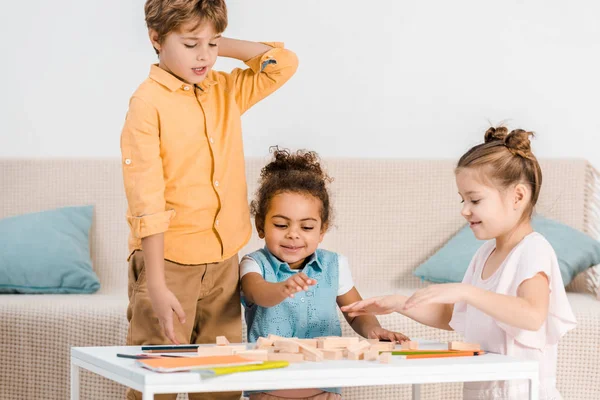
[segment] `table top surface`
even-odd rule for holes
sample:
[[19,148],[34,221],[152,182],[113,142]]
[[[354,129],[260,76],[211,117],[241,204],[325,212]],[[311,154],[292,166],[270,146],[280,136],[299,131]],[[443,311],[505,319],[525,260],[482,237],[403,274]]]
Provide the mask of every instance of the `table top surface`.
[[[204,378],[196,372],[160,373],[151,371],[139,366],[134,359],[118,358],[116,353],[141,354],[141,346],[116,346],[114,347],[71,347],[71,358],[73,363],[126,385],[141,387],[153,387],[158,390],[171,390],[175,387],[182,391],[239,390],[255,390],[378,385],[444,382],[498,380],[503,379],[527,379],[538,373],[538,362],[521,360],[508,356],[488,353],[481,356],[419,359],[404,359],[400,357],[392,357],[392,363],[384,364],[377,361],[327,360],[320,362],[292,363],[287,368],[238,373],[216,377]],[[447,349],[447,344],[428,341],[419,341],[419,349]]]

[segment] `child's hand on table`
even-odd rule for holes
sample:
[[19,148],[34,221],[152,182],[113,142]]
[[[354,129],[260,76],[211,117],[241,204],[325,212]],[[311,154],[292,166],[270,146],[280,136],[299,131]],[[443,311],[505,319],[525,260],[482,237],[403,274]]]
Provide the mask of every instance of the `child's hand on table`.
[[398,342],[396,343],[401,343],[405,341],[409,341],[410,338],[398,332],[393,332],[388,330],[381,327],[375,327],[369,332],[368,339],[377,339],[385,341],[389,341],[393,343]]

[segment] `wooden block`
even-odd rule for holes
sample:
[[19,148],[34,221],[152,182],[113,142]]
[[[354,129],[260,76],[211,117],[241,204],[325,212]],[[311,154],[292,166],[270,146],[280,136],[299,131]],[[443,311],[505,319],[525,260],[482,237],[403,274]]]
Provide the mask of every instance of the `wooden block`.
[[367,361],[377,361],[377,360],[379,356],[379,351],[375,349],[368,349],[364,354],[364,359]]
[[233,348],[229,346],[199,346],[197,351],[199,356],[207,356],[228,355],[233,355],[234,353]]
[[344,358],[342,349],[320,349],[323,355],[325,360],[340,360]]
[[417,350],[418,348],[418,342],[414,341],[406,341],[401,344],[401,349],[404,350]]
[[217,336],[216,340],[216,344],[219,346],[223,346],[231,344],[230,343],[226,337],[224,336]]
[[275,340],[274,345],[275,351],[289,353],[299,353],[300,351],[300,344],[296,342],[289,340],[281,340],[277,339],[279,340]]
[[365,340],[364,340],[352,345],[347,348],[349,353],[362,353],[366,351],[371,346],[369,342]]
[[480,351],[480,345],[476,343],[468,343],[456,341],[449,342],[448,349],[449,350],[453,350],[472,351]]
[[227,346],[219,346],[222,347],[228,347],[232,349],[234,354],[235,354],[238,352],[251,350],[245,345],[229,345]]
[[199,356],[204,356],[225,355],[230,355],[235,354],[240,351],[244,351],[248,350],[247,345],[226,345],[222,346],[199,346],[197,351]]
[[268,361],[287,361],[291,363],[300,362],[304,362],[304,355],[299,353],[268,353],[267,357]]
[[251,360],[258,361],[267,361],[268,359],[269,352],[265,349],[261,349],[259,350],[249,350],[237,352],[236,354],[240,356]]
[[324,360],[324,356],[321,350],[310,346],[304,345],[300,345],[300,353],[304,355],[304,356],[307,361],[322,361]]
[[294,341],[298,342],[305,345],[315,348],[317,348],[317,339],[294,339]]
[[332,349],[347,348],[355,344],[359,343],[359,337],[328,337],[324,338],[318,340],[317,348],[328,349]]
[[273,346],[274,340],[262,337],[259,337],[256,343],[256,348],[258,349],[262,349],[266,348],[271,347]]
[[364,358],[364,351],[358,352],[354,352],[348,351],[347,358],[349,360],[363,360]]
[[366,339],[366,341],[367,341],[372,345],[379,344],[380,342],[380,340],[378,339]]
[[392,359],[392,353],[390,352],[384,352],[379,355],[379,359],[380,363],[384,363],[387,364],[391,363]]
[[396,344],[392,342],[380,342],[376,344],[372,344],[370,348],[371,350],[384,351],[393,351],[395,348]]

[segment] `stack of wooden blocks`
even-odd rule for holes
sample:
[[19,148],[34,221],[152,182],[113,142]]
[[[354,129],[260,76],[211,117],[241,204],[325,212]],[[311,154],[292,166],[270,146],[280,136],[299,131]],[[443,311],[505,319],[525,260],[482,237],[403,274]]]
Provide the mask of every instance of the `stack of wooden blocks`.
[[[231,345],[225,337],[221,336],[217,338],[217,346],[207,347],[202,345],[198,349],[198,355],[203,356],[226,355],[236,354],[249,359],[260,361],[282,361],[295,362],[333,360],[340,360],[344,359],[355,360],[378,361],[384,363],[389,363],[395,346],[394,342],[383,342],[376,339],[360,339],[356,337],[323,337],[310,339],[287,338],[273,335],[266,337],[259,337],[253,349],[248,349],[246,345]],[[404,342],[401,347],[405,349],[417,349],[417,342]]]

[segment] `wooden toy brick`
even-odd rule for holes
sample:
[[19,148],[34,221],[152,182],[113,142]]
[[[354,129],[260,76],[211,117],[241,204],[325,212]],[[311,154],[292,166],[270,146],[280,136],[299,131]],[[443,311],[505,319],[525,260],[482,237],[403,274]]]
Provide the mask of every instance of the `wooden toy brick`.
[[366,341],[368,341],[371,345],[375,345],[380,343],[380,340],[378,339],[366,339]]
[[361,353],[367,350],[371,346],[369,342],[365,340],[364,340],[352,345],[347,348],[349,353]]
[[237,345],[219,346],[220,347],[227,347],[232,349],[234,354],[235,354],[238,352],[250,350],[245,344],[240,344],[242,345]]
[[231,344],[230,343],[226,337],[224,336],[217,336],[216,340],[216,344],[219,346],[223,346]]
[[308,346],[312,347],[317,348],[317,339],[294,339],[295,341]]
[[472,351],[480,351],[480,345],[476,343],[468,343],[456,341],[449,342],[448,349],[449,350],[453,350]]
[[392,353],[390,352],[384,352],[379,355],[379,361],[382,363],[388,364],[391,363],[392,359]]
[[358,343],[359,341],[359,337],[329,337],[323,338],[318,340],[318,348],[329,349],[333,349],[346,348]]
[[202,356],[233,355],[234,353],[233,348],[229,346],[199,346],[197,352],[198,356]]
[[348,351],[347,355],[347,359],[350,360],[363,360],[365,355],[364,351],[358,352],[354,352]]
[[275,340],[274,345],[275,351],[290,353],[299,353],[300,351],[300,344],[294,341],[288,340]]
[[368,349],[364,354],[364,359],[367,361],[377,361],[377,360],[379,356],[379,351],[375,349]]
[[414,341],[406,341],[401,344],[401,349],[406,350],[417,350],[418,348],[418,342]]
[[267,361],[268,359],[269,352],[265,349],[261,349],[259,350],[249,350],[237,352],[236,354],[240,356],[251,360],[258,361]]
[[384,351],[393,351],[395,348],[396,344],[393,342],[380,342],[376,344],[372,344],[370,348],[371,350]]
[[266,348],[271,347],[273,346],[274,340],[263,337],[259,337],[256,343],[256,348],[258,349],[262,349]]
[[304,355],[299,353],[268,353],[267,357],[268,361],[287,361],[291,363],[300,362],[304,362]]
[[324,355],[320,349],[314,348],[310,346],[304,345],[300,345],[300,353],[304,355],[304,356],[307,361],[323,361],[324,359]]
[[325,360],[340,360],[344,358],[343,351],[342,349],[320,349],[323,355]]

